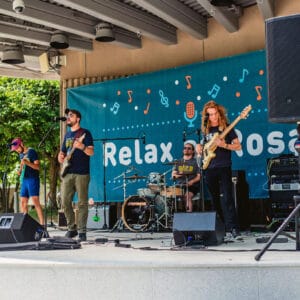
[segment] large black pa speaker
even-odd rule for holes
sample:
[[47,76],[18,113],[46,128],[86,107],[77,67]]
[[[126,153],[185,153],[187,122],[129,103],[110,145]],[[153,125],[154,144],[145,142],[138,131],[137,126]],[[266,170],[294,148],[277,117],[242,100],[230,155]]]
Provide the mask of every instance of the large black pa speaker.
[[19,213],[6,213],[4,214],[0,214],[0,243],[22,243],[26,242],[37,241],[41,239],[44,229],[41,225],[27,214]]
[[223,223],[215,211],[211,212],[205,212],[183,213],[175,213],[173,221],[173,234],[174,240],[176,245],[184,245],[201,244],[207,246],[218,245],[222,243],[225,235],[225,227]]
[[266,20],[266,46],[267,66],[268,88],[268,101],[269,121],[277,123],[295,123],[300,120],[300,62],[300,14],[273,18]]

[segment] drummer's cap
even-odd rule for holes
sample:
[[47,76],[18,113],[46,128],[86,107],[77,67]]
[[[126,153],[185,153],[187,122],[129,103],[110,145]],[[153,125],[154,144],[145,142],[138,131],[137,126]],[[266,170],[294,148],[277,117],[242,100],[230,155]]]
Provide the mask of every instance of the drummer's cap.
[[196,142],[193,140],[187,140],[184,142],[184,146],[187,144],[194,146],[193,147],[194,152],[196,148]]

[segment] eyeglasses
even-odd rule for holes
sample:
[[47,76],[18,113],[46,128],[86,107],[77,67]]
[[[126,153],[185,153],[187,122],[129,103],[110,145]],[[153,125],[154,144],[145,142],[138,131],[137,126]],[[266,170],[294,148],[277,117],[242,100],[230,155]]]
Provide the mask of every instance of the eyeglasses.
[[193,148],[189,147],[184,147],[184,150],[193,150]]

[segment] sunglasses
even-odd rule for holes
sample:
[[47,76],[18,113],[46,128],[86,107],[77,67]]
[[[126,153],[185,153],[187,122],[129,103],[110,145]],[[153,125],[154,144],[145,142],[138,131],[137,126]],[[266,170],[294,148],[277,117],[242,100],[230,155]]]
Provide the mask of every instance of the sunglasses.
[[69,113],[67,116],[67,118],[70,118],[74,116],[74,114],[73,113]]
[[184,147],[184,150],[193,150],[193,148],[189,147]]

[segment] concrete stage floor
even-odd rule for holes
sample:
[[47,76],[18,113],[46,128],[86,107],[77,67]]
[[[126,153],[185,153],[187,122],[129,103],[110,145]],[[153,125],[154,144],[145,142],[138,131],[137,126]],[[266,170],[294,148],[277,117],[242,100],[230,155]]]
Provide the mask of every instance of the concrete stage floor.
[[[257,239],[270,237],[274,233],[264,233],[242,232],[242,236],[238,239],[230,239],[218,246],[203,247],[196,245],[189,247],[177,247],[174,243],[172,232],[143,232],[135,233],[127,231],[117,232],[111,232],[102,230],[88,231],[88,242],[81,242],[81,249],[51,250],[26,250],[0,251],[0,271],[1,299],[117,299],[267,299],[298,299],[300,292],[300,253],[296,249],[295,240],[280,235],[276,241],[264,254],[259,261],[254,260],[255,255],[267,244],[257,242]],[[55,228],[47,227],[51,238],[64,236],[65,231]],[[116,247],[116,240],[120,244],[126,246],[122,247]]]

